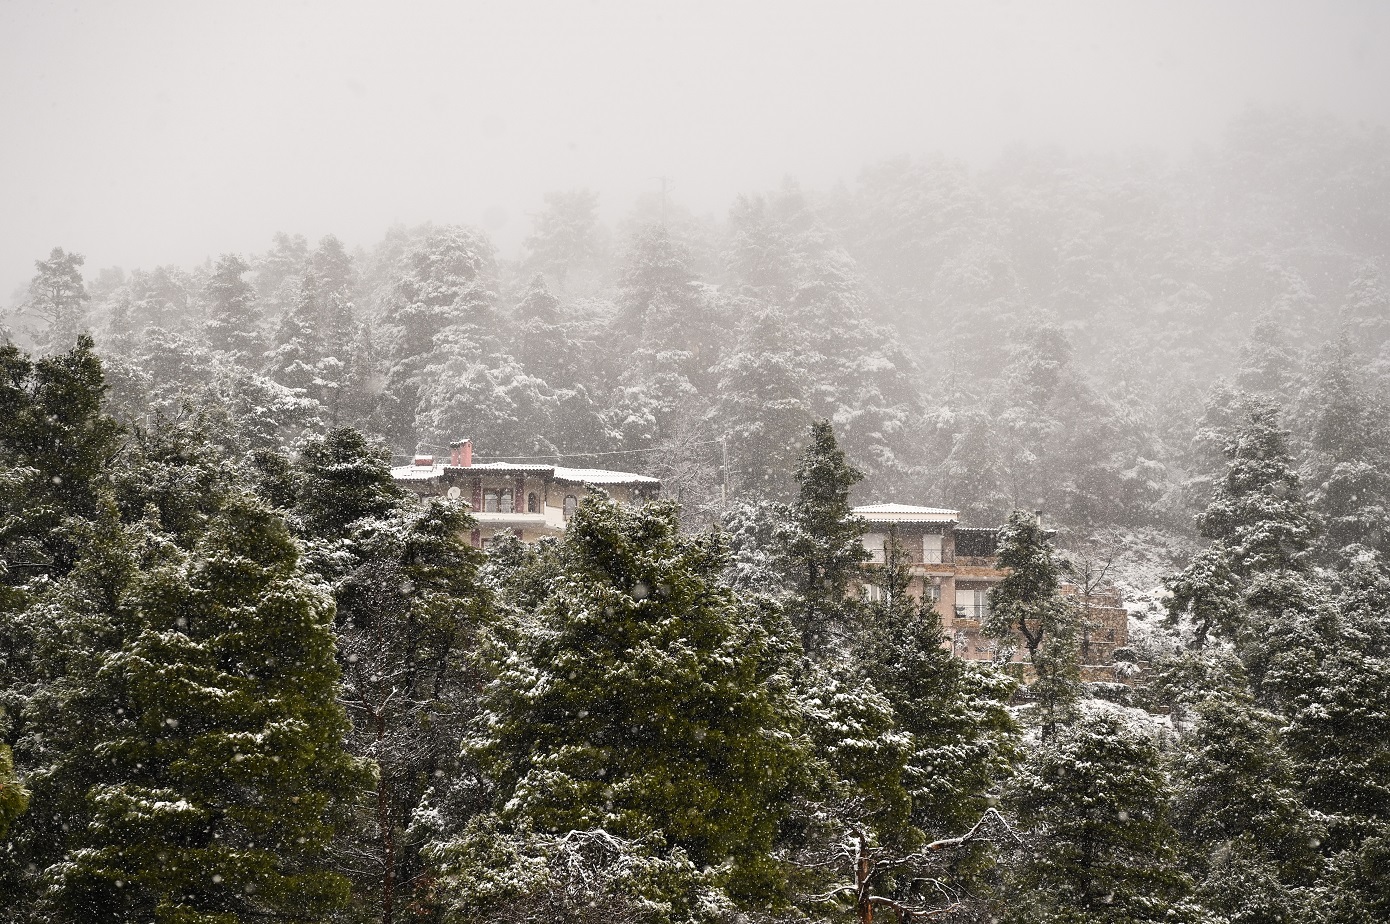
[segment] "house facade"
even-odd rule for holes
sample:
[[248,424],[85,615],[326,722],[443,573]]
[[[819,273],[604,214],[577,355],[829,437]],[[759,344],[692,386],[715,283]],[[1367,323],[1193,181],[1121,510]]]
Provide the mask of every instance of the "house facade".
[[[982,634],[981,627],[989,612],[988,591],[1006,576],[997,563],[998,528],[961,527],[958,510],[891,503],[858,506],[852,511],[868,524],[862,541],[870,557],[868,567],[885,562],[885,548],[894,532],[909,567],[911,596],[932,601],[941,617],[947,640],[956,656],[969,660],[992,660],[998,651],[996,643]],[[1060,591],[1083,607],[1082,664],[1105,669],[1083,671],[1100,680],[1113,662],[1114,649],[1127,644],[1127,615],[1118,592],[1112,588],[1092,588],[1088,594],[1079,585],[1064,583]],[[1020,642],[1013,654],[1014,661],[1024,661],[1028,654]],[[866,581],[863,588],[871,600],[880,589]]]
[[499,534],[512,534],[527,542],[561,534],[578,504],[596,486],[621,503],[641,503],[659,497],[660,481],[649,476],[616,471],[501,462],[473,463],[471,440],[453,442],[448,462],[436,461],[433,456],[417,454],[410,465],[394,467],[391,475],[401,485],[421,496],[454,498],[467,501],[478,524],[472,535],[472,545],[483,549]]

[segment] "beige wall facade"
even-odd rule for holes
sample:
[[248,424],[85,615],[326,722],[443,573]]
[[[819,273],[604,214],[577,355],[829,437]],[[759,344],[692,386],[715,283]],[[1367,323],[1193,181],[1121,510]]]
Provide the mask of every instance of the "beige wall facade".
[[[996,530],[960,527],[954,518],[955,511],[887,504],[856,508],[856,513],[868,521],[864,543],[871,557],[865,569],[872,569],[884,560],[884,543],[894,530],[910,569],[909,594],[919,602],[925,598],[933,602],[949,646],[955,655],[966,660],[994,660],[1000,651],[996,641],[982,634],[982,623],[987,616],[989,591],[1006,576],[994,554]],[[1063,583],[1060,591],[1083,609],[1082,657],[1083,665],[1110,668],[1114,650],[1127,644],[1127,615],[1118,591],[1108,587],[1085,594],[1078,586]],[[1028,658],[1021,636],[1015,641],[1012,662],[1023,662]],[[872,598],[878,590],[867,579],[860,589]]]

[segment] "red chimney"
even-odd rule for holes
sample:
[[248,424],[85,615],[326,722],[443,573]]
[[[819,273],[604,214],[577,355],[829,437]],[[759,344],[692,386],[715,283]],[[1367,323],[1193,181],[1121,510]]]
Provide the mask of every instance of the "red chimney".
[[472,463],[472,450],[471,439],[467,439],[451,443],[451,464],[455,466],[470,467]]
[[417,453],[414,458],[414,465],[420,467],[429,467],[433,466],[433,457],[431,456]]

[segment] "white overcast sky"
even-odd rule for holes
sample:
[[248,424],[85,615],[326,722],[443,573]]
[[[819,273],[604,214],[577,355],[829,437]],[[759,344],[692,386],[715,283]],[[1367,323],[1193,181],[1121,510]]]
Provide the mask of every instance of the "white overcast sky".
[[33,261],[56,245],[87,254],[87,268],[191,264],[224,251],[263,251],[277,229],[370,245],[394,222],[464,222],[488,227],[506,253],[513,252],[545,190],[586,186],[598,191],[610,217],[670,176],[675,197],[700,212],[722,213],[737,193],[768,188],[790,174],[813,186],[853,179],[861,166],[891,155],[935,151],[985,164],[1010,143],[1057,144],[1081,153],[1151,146],[1179,156],[1248,106],[1291,106],[1390,125],[1390,2],[1042,2],[566,2],[141,2],[0,0],[0,303],[31,276]]

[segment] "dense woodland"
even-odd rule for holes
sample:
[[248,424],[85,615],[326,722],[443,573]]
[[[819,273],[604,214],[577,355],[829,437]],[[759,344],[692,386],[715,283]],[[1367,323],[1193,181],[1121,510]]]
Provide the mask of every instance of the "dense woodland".
[[[1304,922],[1363,924],[1390,919],[1390,346],[1390,141],[1381,131],[1284,114],[1248,113],[1214,145],[1174,164],[1141,154],[1089,161],[1050,151],[1013,150],[982,171],[933,157],[882,162],[845,187],[813,192],[790,181],[705,219],[654,196],[610,228],[587,190],[549,194],[518,261],[500,259],[483,233],[454,225],[393,229],[370,250],[279,233],[265,254],[224,255],[201,266],[89,270],[79,254],[54,248],[13,306],[0,373],[0,921],[751,921]],[[561,540],[470,548],[467,506],[413,498],[390,479],[391,459],[467,436],[482,460],[526,458],[643,471],[662,477],[665,500],[638,508],[587,498]],[[1004,655],[1026,642],[1027,670],[953,660],[936,617],[911,600],[898,556],[867,572],[883,593],[856,594],[865,560],[852,504],[888,500],[958,507],[971,525],[997,525],[1008,578],[991,593],[991,631]],[[1058,584],[1118,579],[1139,600],[1117,684],[1082,683],[1079,660],[1087,613]]]

